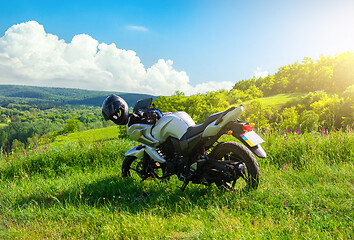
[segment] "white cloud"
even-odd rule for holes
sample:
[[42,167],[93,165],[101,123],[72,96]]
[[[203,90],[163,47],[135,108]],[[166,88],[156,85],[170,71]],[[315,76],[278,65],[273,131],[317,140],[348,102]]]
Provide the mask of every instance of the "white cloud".
[[191,92],[203,92],[213,91],[221,89],[231,90],[233,87],[235,83],[229,82],[228,81],[218,82],[211,81],[211,82],[204,83],[198,84],[193,88]]
[[261,77],[264,78],[268,75],[269,75],[269,72],[267,71],[262,71],[262,68],[261,67],[257,67],[256,72],[254,74],[255,78],[257,79]]
[[143,26],[130,25],[126,27],[127,29],[136,31],[147,32],[149,31],[148,28],[147,28]]
[[89,35],[83,34],[75,35],[69,44],[54,35],[46,33],[43,27],[35,21],[31,21],[13,26],[6,31],[4,36],[0,38],[0,84],[17,84],[43,86],[64,87],[125,92],[146,93],[157,95],[172,95],[176,90],[184,92],[188,95],[200,92],[212,91],[220,89],[231,89],[233,84],[229,82],[212,82],[199,84],[194,87],[190,85],[188,75],[183,71],[178,71],[173,68],[173,61],[161,59],[147,70],[134,51],[119,49],[114,43],[110,44],[100,43]]

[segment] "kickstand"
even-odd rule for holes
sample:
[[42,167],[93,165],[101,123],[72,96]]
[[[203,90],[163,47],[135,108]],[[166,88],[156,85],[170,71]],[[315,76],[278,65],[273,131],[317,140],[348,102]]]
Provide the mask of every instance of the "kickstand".
[[189,180],[185,179],[181,187],[179,187],[182,191],[183,192],[187,186],[189,182]]

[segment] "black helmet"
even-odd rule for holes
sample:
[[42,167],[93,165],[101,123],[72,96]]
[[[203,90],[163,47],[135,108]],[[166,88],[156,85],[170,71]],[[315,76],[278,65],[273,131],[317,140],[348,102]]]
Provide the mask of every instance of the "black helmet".
[[102,113],[106,121],[108,120],[112,120],[115,124],[119,125],[123,125],[127,124],[128,121],[129,111],[127,103],[120,97],[116,95],[112,94],[105,99],[102,106]]

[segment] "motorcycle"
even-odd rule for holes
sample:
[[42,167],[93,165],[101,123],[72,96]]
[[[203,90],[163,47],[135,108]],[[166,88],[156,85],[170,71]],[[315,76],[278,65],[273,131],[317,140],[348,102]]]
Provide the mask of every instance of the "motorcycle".
[[[183,192],[189,183],[209,185],[214,183],[220,188],[249,190],[257,188],[260,180],[260,168],[254,155],[264,159],[267,155],[260,144],[265,141],[252,129],[252,124],[239,120],[243,110],[243,106],[229,108],[225,111],[210,115],[204,123],[197,125],[187,113],[182,111],[163,113],[152,103],[152,98],[137,101],[132,113],[128,113],[128,106],[123,99],[115,95],[109,95],[102,105],[102,113],[106,120],[111,120],[119,125],[126,125],[127,134],[129,138],[141,143],[125,153],[125,158],[122,164],[122,177],[132,177],[135,173],[140,180],[153,179],[169,180],[171,176],[176,175],[183,183],[181,187]],[[240,142],[226,142],[218,141],[223,134],[232,135]]]

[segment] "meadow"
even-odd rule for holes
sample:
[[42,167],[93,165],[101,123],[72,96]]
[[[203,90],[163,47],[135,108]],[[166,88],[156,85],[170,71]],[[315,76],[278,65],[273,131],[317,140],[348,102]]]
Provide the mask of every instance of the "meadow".
[[[353,231],[354,135],[352,130],[320,133],[315,132],[299,134],[295,132],[267,133],[262,135],[266,141],[263,145],[269,156],[265,159],[258,159],[261,170],[261,183],[256,191],[248,192],[222,191],[214,186],[189,185],[183,193],[178,187],[182,184],[174,177],[169,182],[151,181],[136,181],[121,178],[121,166],[125,152],[137,143],[124,138],[119,138],[119,129],[112,127],[103,129],[70,134],[66,136],[58,136],[54,143],[42,144],[31,149],[0,157],[0,239],[7,239],[254,239],[353,239]],[[229,137],[225,137],[224,141],[234,141]]]
[[[272,107],[279,110],[280,109],[286,105],[293,105],[301,101],[302,98],[306,96],[306,94],[302,93],[295,93],[285,94],[281,93],[283,94],[277,94],[272,96],[266,97],[261,98],[262,104],[263,102],[264,107]],[[246,108],[251,102],[252,104],[252,100],[249,100],[242,103]],[[237,106],[237,104],[234,105]]]

